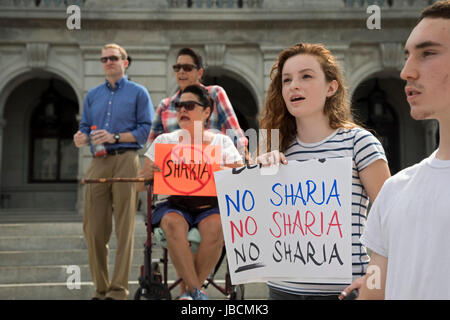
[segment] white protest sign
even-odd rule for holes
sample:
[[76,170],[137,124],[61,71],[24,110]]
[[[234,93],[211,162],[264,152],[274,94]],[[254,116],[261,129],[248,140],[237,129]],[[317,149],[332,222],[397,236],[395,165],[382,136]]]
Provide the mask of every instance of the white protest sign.
[[215,180],[231,279],[233,284],[274,280],[283,280],[303,282],[348,284],[352,281],[351,223],[352,171],[352,158],[347,158],[312,160],[302,162],[291,161],[286,165],[281,165],[275,175],[263,175],[259,166],[251,166],[215,172]]

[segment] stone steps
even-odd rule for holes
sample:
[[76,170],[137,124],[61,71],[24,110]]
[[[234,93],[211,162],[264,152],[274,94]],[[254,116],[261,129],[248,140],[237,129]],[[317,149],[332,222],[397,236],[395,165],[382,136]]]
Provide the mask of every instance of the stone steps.
[[30,223],[38,223],[44,221],[48,221],[49,219],[53,222],[81,222],[83,218],[74,211],[51,209],[52,210],[36,209],[0,209],[0,223],[23,223],[27,224]]
[[[44,250],[22,251],[8,251],[0,252],[0,267],[5,266],[48,266],[57,264],[58,265],[77,265],[88,264],[87,250],[73,249],[75,250]],[[134,261],[143,261],[143,251],[140,249],[134,249]],[[116,250],[112,249],[110,252],[110,262],[113,263],[115,258]]]
[[[82,282],[79,289],[77,288],[69,289],[65,283],[47,283],[25,284],[4,285],[0,284],[0,300],[87,300],[91,299],[94,288],[92,282]],[[267,299],[268,294],[265,289],[262,289],[265,284],[254,283],[245,285],[245,300]],[[216,289],[210,286],[205,290],[210,299],[217,300],[229,299]],[[139,286],[137,281],[129,281],[129,288],[130,294],[128,299],[133,299],[135,293]],[[171,291],[172,299],[175,299],[179,294],[178,288]],[[224,287],[224,280],[217,280],[217,283]]]
[[[90,299],[94,290],[88,263],[88,256],[81,222],[61,222],[59,223],[6,223],[0,224],[0,300],[12,300],[16,299],[33,300],[78,299]],[[136,222],[135,231],[135,244],[133,262],[130,273],[129,281],[130,291],[129,299],[133,299],[135,293],[138,288],[138,282],[141,266],[144,262],[144,244],[147,238],[145,224],[143,218],[139,217]],[[267,299],[267,287],[263,284],[247,284],[246,289],[246,299]],[[110,243],[109,269],[111,274],[113,270],[116,250],[116,239],[113,231]],[[227,264],[223,262],[215,277],[217,283],[224,285]],[[206,291],[211,299],[226,299],[224,295],[210,285]],[[69,288],[75,284],[70,277],[74,274],[73,267],[78,268],[81,282],[79,288]],[[157,246],[153,246],[152,253],[152,261],[158,261],[162,256],[162,249]],[[173,283],[177,276],[173,266],[169,262],[168,269],[169,283]],[[173,298],[179,294],[179,289],[175,288],[172,292]]]
[[[38,250],[43,247],[47,250],[86,250],[87,248],[84,236],[80,235],[75,235],[59,236],[56,235],[52,236],[32,236],[26,237],[20,236],[0,237],[0,251],[25,251]],[[137,245],[142,247],[146,240],[146,235],[136,235],[135,240]],[[116,239],[114,236],[109,243],[110,250],[116,248]]]

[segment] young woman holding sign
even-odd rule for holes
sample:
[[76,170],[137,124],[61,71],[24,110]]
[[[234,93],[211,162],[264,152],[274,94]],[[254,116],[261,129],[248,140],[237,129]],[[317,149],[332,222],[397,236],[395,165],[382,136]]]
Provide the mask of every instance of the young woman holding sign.
[[[365,273],[369,258],[364,247],[360,245],[359,238],[363,231],[369,199],[374,200],[385,180],[391,175],[382,145],[372,134],[353,123],[343,78],[337,62],[331,52],[321,45],[313,44],[298,44],[281,52],[271,71],[271,80],[264,109],[260,121],[261,129],[279,129],[279,148],[256,159],[264,165],[285,164],[290,160],[302,161],[312,159],[342,157],[353,157],[352,182],[352,253],[353,277],[357,278]],[[283,282],[285,281],[268,281],[270,299],[337,299],[340,293],[347,285]],[[271,141],[270,130],[266,141]],[[268,142],[268,150],[273,150]]]
[[[204,203],[198,203],[199,197],[173,196],[157,204],[152,216],[152,224],[160,226],[165,232],[170,259],[187,287],[187,292],[180,298],[189,300],[196,299],[207,299],[207,297],[200,289],[207,276],[211,273],[219,258],[223,247],[223,237],[218,205],[215,197],[208,197]],[[191,85],[182,90],[179,102],[176,102],[177,120],[181,129],[173,132],[159,135],[154,141],[146,153],[146,157],[139,177],[153,178],[154,172],[161,170],[155,164],[155,144],[194,144],[220,145],[222,150],[221,165],[234,167],[243,165],[240,155],[230,138],[226,135],[213,133],[207,130],[203,130],[212,112],[213,102],[205,88],[199,85]],[[195,226],[199,229],[202,239],[195,257],[192,255],[187,238],[187,234],[190,228]],[[145,190],[142,183],[138,190]]]

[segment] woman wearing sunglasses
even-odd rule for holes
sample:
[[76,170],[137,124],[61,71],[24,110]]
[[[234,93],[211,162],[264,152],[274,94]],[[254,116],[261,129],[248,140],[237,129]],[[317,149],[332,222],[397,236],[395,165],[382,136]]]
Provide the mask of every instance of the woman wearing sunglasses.
[[181,93],[187,86],[194,85],[202,86],[207,90],[213,101],[209,122],[206,129],[215,129],[225,134],[238,137],[237,147],[243,156],[248,141],[239,125],[236,115],[225,91],[222,87],[216,85],[204,87],[201,83],[204,71],[202,61],[202,57],[190,48],[183,48],[178,52],[176,62],[177,63],[172,66],[179,89],[173,96],[163,99],[157,107],[149,138],[150,143],[159,135],[163,133],[171,132],[180,128],[177,119],[177,112],[174,105],[180,100]]
[[[187,288],[180,298],[184,300],[203,300],[208,298],[200,289],[203,283],[211,272],[219,259],[223,245],[223,237],[220,216],[216,197],[202,197],[172,196],[156,204],[152,217],[152,225],[158,226],[164,230],[167,242],[167,246],[171,260]],[[152,178],[155,171],[161,171],[154,163],[155,159],[155,144],[159,143],[168,144],[193,144],[199,140],[204,144],[221,146],[221,165],[230,167],[241,166],[242,162],[240,154],[229,137],[225,135],[205,130],[212,111],[212,100],[203,86],[192,85],[184,88],[181,92],[179,101],[175,105],[177,123],[181,129],[172,132],[159,135],[147,151],[140,177]],[[195,257],[191,253],[187,237],[189,229],[195,226],[199,231],[202,239]],[[144,190],[142,183],[138,190]],[[202,137],[194,136],[199,133]]]

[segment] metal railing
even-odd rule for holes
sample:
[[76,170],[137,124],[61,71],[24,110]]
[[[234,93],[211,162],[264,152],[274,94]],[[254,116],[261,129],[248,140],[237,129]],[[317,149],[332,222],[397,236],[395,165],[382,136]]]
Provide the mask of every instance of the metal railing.
[[251,9],[262,8],[264,0],[167,0],[169,8],[193,8],[191,9],[200,8],[213,8],[236,9],[249,8]]
[[343,0],[345,7],[353,8],[357,8],[366,7],[372,5],[376,5],[387,8],[394,7],[411,7],[417,5],[423,5],[428,6],[439,0]]
[[53,8],[66,7],[72,5],[77,5],[81,7],[83,6],[86,0],[1,0],[0,5],[14,7],[48,8],[53,7]]
[[[338,0],[325,0],[317,1],[307,0],[278,3],[278,0],[181,0],[152,0],[145,4],[144,7],[149,9],[154,8],[181,9],[226,9],[230,10],[239,9],[266,9],[270,7],[271,9],[302,8],[310,7],[313,9],[319,9],[325,7],[329,4],[331,8],[337,9],[342,8],[352,8],[357,9],[373,5],[377,5],[383,8],[398,8],[419,7],[423,8],[439,0],[342,0],[342,2],[334,2]],[[97,0],[0,0],[0,7],[23,8],[59,8],[66,7],[70,5],[77,5],[84,8],[85,3],[89,1],[89,8],[96,8],[101,6],[101,1]],[[123,0],[117,3],[121,3],[120,8],[126,8],[128,2],[130,9],[134,7],[132,0]],[[111,4],[111,9],[117,5]]]

